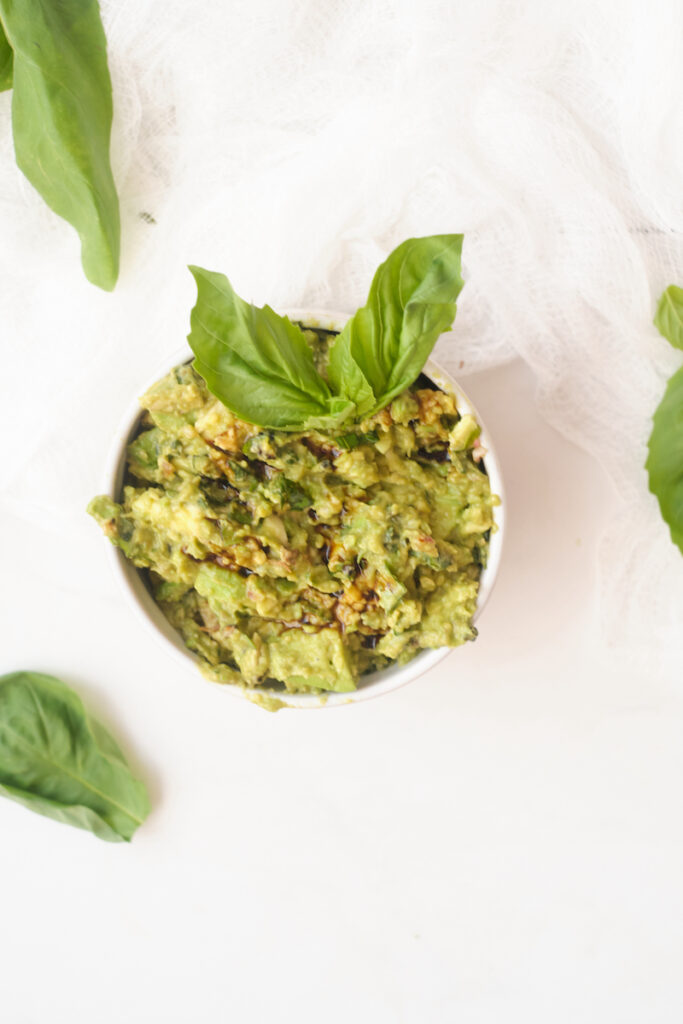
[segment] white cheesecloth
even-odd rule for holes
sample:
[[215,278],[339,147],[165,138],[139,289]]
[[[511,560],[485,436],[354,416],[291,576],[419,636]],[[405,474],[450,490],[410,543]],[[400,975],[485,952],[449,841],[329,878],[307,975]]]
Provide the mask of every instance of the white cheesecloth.
[[652,413],[679,358],[651,325],[656,299],[667,283],[683,283],[683,6],[679,0],[563,2],[331,0],[102,0],[116,108],[112,160],[123,209],[122,275],[114,294],[101,293],[83,279],[74,231],[48,211],[14,166],[10,127],[10,93],[0,95],[0,281],[4,380],[2,501],[9,512],[35,523],[38,541],[65,544],[74,558],[87,521],[83,505],[100,488],[102,456],[130,398],[186,335],[195,288],[185,265],[195,263],[227,274],[240,294],[261,304],[354,309],[364,301],[373,271],[391,248],[410,235],[463,231],[465,278],[454,332],[441,340],[436,356],[459,376],[521,356],[536,375],[540,411],[552,425],[596,458],[616,488],[617,512],[599,549],[600,611],[607,641],[616,648],[676,649],[683,620],[683,559],[669,539],[643,469]]

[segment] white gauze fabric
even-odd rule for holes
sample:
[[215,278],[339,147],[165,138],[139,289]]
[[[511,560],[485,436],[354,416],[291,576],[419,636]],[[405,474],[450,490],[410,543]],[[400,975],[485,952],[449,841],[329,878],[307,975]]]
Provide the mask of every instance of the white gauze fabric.
[[82,508],[101,482],[105,449],[129,400],[185,337],[194,290],[187,262],[226,272],[241,294],[261,304],[354,309],[363,302],[374,269],[392,247],[410,235],[463,230],[465,280],[455,331],[439,342],[438,357],[459,376],[521,356],[537,376],[540,411],[558,430],[591,453],[614,483],[619,510],[599,551],[602,613],[608,639],[623,650],[636,643],[673,650],[683,618],[683,560],[671,543],[643,473],[651,414],[679,358],[650,326],[656,297],[670,281],[683,281],[683,7],[678,0],[553,3],[494,0],[202,0],[102,0],[116,106],[112,160],[123,206],[122,278],[112,296],[98,291],[82,278],[75,233],[48,210],[15,168],[10,135],[10,94],[0,95],[0,275],[3,315],[3,427],[23,443],[3,448],[3,501],[7,511],[34,524],[38,543],[63,543],[71,558],[88,526]]

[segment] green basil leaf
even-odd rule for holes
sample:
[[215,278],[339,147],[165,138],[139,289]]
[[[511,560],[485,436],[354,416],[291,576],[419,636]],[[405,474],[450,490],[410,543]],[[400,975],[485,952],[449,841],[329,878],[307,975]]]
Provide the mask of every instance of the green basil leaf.
[[149,813],[150,805],[144,785],[133,777],[117,744],[100,723],[88,716],[79,697],[59,679],[35,672],[19,671],[0,677],[0,793],[47,817],[85,829],[107,841],[128,841]]
[[119,205],[109,160],[109,152],[112,117],[112,93],[106,54],[106,41],[96,0],[0,0],[0,18],[13,52],[12,124],[16,158],[19,168],[49,206],[76,229],[80,237],[83,269],[88,279],[103,289],[112,290],[118,277],[120,233]]
[[288,430],[334,427],[354,411],[349,399],[334,396],[315,367],[312,353],[300,328],[268,307],[258,308],[242,300],[235,292],[225,275],[190,266],[198,288],[197,300],[191,314],[191,331],[187,339],[196,358],[194,365],[212,393],[241,419],[264,427]]
[[341,335],[330,349],[328,365],[328,378],[331,386],[336,393],[347,397],[356,405],[356,413],[358,418],[368,414],[376,404],[376,398],[372,387],[352,353],[350,345],[340,340]]
[[655,325],[663,336],[676,348],[683,349],[683,288],[671,284],[661,295],[654,320]]
[[0,25],[0,92],[12,88],[13,66],[13,53],[5,34],[1,22]]
[[[308,417],[303,424],[303,430],[314,430],[330,431],[337,428],[355,414],[355,404],[347,398],[332,394],[328,401],[327,410],[322,416],[315,414]],[[294,427],[284,429],[300,429]]]
[[376,412],[413,382],[421,371],[439,335],[451,327],[456,311],[456,300],[463,286],[461,271],[462,235],[439,235],[409,239],[398,246],[378,269],[372,283],[367,303],[348,321],[330,350],[330,379],[338,393],[354,401],[359,396],[364,405],[366,394],[361,377],[365,379],[374,394],[374,404],[369,411]]
[[334,440],[335,445],[345,450],[352,450],[362,445],[373,444],[379,440],[379,435],[377,431],[372,430],[366,433],[359,433],[353,432],[335,437]]
[[669,380],[665,393],[654,415],[652,432],[649,441],[649,453],[646,465],[649,476],[649,486],[652,493],[657,497],[662,515],[670,530],[672,539],[683,554],[683,366]]

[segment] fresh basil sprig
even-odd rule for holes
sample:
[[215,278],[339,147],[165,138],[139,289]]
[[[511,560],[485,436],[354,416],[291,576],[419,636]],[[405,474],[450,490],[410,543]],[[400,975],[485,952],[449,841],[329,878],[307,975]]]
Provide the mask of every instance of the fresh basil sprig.
[[80,237],[83,269],[89,281],[109,291],[116,283],[119,268],[120,224],[119,206],[109,158],[112,117],[112,92],[106,54],[106,42],[97,0],[0,0],[0,89],[12,88],[12,122],[15,154],[19,168],[52,210],[74,226]]
[[[672,540],[683,553],[683,365],[669,380],[665,393],[654,415],[652,432],[649,441],[649,453],[646,465],[649,476],[649,488],[658,500],[663,518],[670,528]],[[673,285],[666,289],[660,298],[654,322],[662,335],[676,348],[683,349],[683,288]]]
[[104,727],[88,715],[79,697],[59,679],[35,672],[19,671],[0,677],[0,793],[45,816],[92,832],[99,838],[110,841],[128,841],[149,813],[150,805],[144,785],[133,777],[117,744]]
[[316,371],[311,351],[300,328],[268,307],[257,308],[238,297],[225,276],[190,266],[198,288],[197,300],[191,314],[191,329],[188,340],[196,359],[194,365],[212,393],[240,418],[263,427],[287,430],[323,429],[333,431],[348,421],[360,419],[383,408],[418,377],[439,335],[450,328],[456,313],[456,299],[462,287],[461,264],[462,235],[441,235],[407,240],[394,250],[375,274],[366,305],[351,318],[330,349],[327,381]]

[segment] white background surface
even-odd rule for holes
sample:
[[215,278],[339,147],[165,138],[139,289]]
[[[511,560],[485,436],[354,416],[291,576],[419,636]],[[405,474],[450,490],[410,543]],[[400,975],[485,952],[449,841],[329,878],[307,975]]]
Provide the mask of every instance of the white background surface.
[[[597,536],[610,517],[614,497],[594,462],[560,437],[534,412],[532,378],[520,363],[469,377],[467,387],[497,437],[507,476],[510,534],[501,574],[475,643],[455,652],[433,672],[394,694],[358,706],[327,711],[266,713],[177,667],[123,602],[96,527],[83,517],[77,552],[63,550],[33,525],[5,519],[2,530],[4,587],[0,596],[5,664],[52,671],[73,684],[116,732],[150,787],[155,810],[129,846],[107,844],[4,802],[0,806],[2,901],[0,992],[3,1024],[103,1024],[206,1021],[387,1022],[601,1022],[679,1024],[683,1010],[683,888],[680,789],[683,761],[680,665],[655,673],[613,658],[601,639],[595,613],[594,558]],[[102,582],[102,594],[92,597],[93,576]]]
[[[683,1017],[682,639],[683,561],[669,541],[643,471],[651,413],[679,359],[650,325],[657,295],[671,281],[683,282],[683,8],[678,0],[526,0],[201,0],[102,0],[115,95],[113,163],[123,209],[123,273],[114,295],[101,294],[83,280],[74,233],[46,210],[13,165],[9,94],[0,95],[0,298],[2,302],[1,672],[30,667],[64,677],[112,729],[151,789],[154,812],[129,846],[109,845],[0,801],[0,1021],[4,1024],[258,1024],[264,1021],[389,1024],[679,1024]],[[194,294],[187,262],[226,272],[245,297],[276,305],[352,309],[364,300],[372,271],[389,250],[409,235],[463,230],[465,287],[454,333],[439,344],[438,358],[461,379],[495,436],[506,479],[509,531],[499,584],[480,622],[480,638],[403,691],[352,708],[271,715],[235,699],[175,664],[127,608],[108,566],[104,540],[83,509],[101,484],[106,448],[131,398],[183,339]]]

